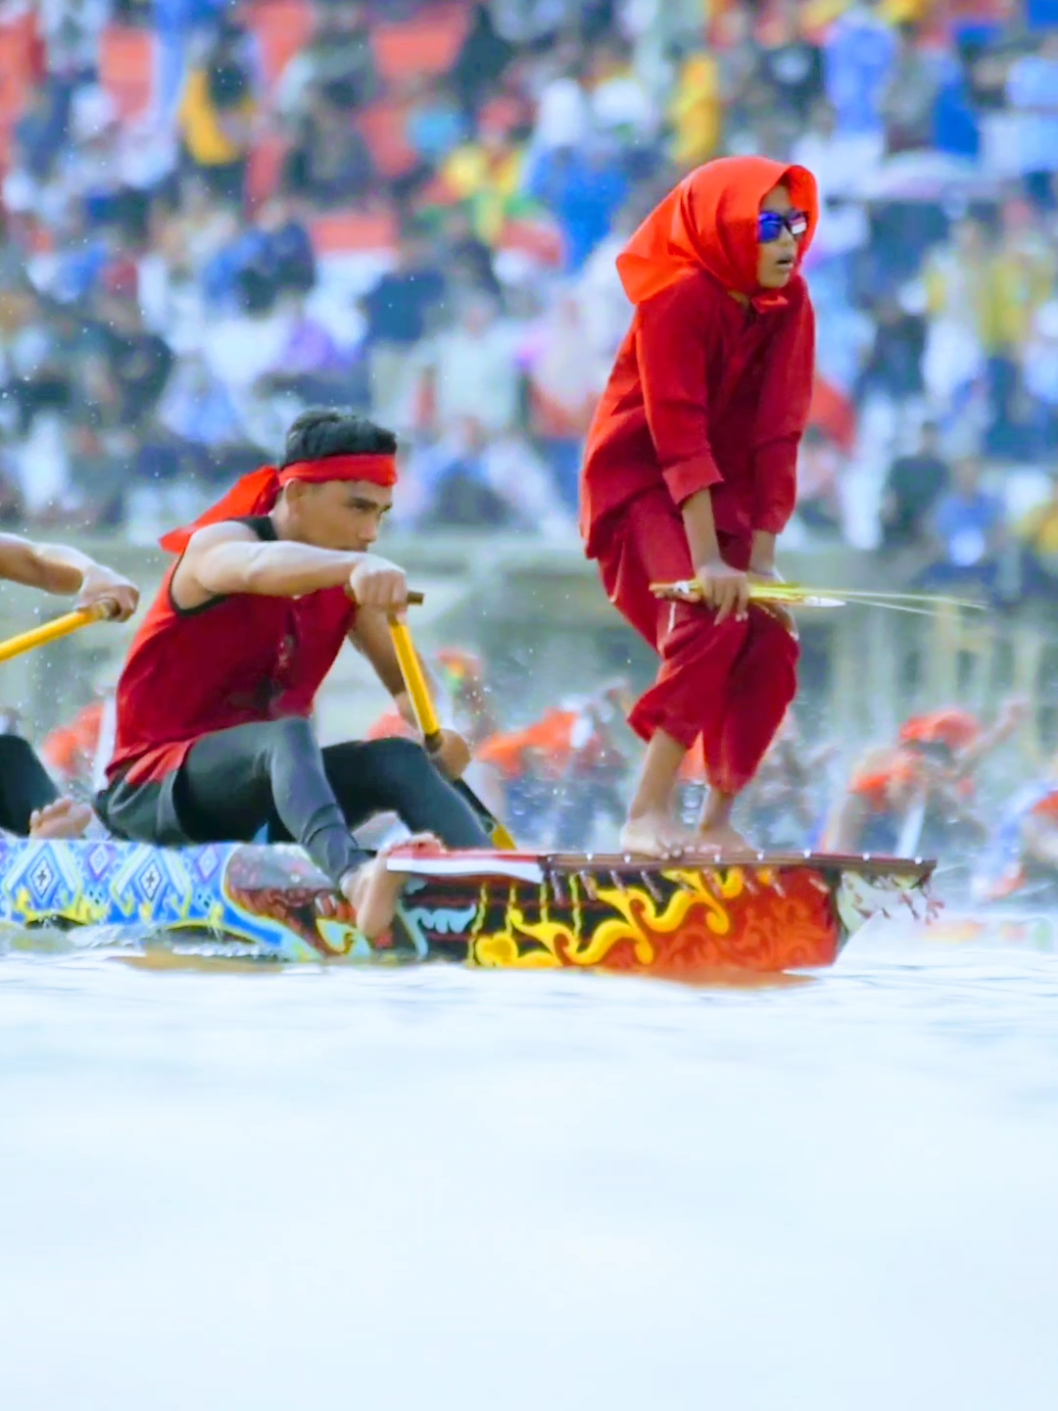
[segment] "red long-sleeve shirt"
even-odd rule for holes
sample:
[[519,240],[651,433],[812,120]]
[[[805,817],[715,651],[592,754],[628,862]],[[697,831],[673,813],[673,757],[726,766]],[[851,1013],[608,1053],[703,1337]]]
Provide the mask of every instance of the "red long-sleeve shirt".
[[621,514],[638,494],[663,483],[678,506],[697,491],[710,488],[717,530],[748,540],[754,530],[778,534],[785,527],[795,504],[797,449],[809,413],[814,367],[814,315],[804,280],[796,274],[784,291],[784,305],[760,312],[734,300],[709,272],[692,272],[639,305],[599,405],[589,438],[581,484],[581,525],[589,558],[603,551]]

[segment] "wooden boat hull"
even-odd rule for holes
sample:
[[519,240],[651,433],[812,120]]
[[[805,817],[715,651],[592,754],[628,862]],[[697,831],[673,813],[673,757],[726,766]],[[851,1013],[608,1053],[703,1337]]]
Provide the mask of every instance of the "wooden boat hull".
[[642,865],[625,858],[580,855],[546,858],[507,854],[448,854],[441,860],[391,857],[389,866],[408,875],[402,904],[391,932],[370,944],[358,930],[351,910],[297,848],[228,844],[169,850],[129,842],[0,841],[0,921],[21,928],[68,926],[106,927],[108,935],[130,939],[185,933],[250,946],[255,954],[283,960],[455,960],[486,968],[536,969],[589,968],[678,976],[729,970],[769,973],[831,965],[856,926],[882,907],[918,906],[933,868],[930,862],[763,855],[728,865],[694,863]]

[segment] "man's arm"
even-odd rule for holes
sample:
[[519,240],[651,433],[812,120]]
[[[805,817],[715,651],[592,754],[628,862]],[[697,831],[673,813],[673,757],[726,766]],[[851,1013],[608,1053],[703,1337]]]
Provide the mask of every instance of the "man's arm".
[[248,526],[231,521],[202,528],[193,535],[173,578],[173,595],[179,606],[185,610],[197,607],[217,597],[243,593],[280,597],[297,597],[326,588],[347,585],[359,605],[397,611],[407,604],[407,585],[403,571],[388,561],[371,554],[323,549],[294,541],[262,542]]
[[[361,608],[349,636],[351,642],[367,659],[375,671],[381,683],[393,698],[401,716],[410,725],[417,726],[410,698],[407,693],[386,613],[377,610]],[[432,690],[433,684],[424,663],[420,663]]]
[[[360,607],[356,621],[349,635],[350,640],[372,665],[382,684],[391,695],[402,718],[418,730],[418,724],[411,699],[406,689],[389,626],[387,613],[376,609]],[[470,763],[471,751],[463,737],[455,730],[441,729],[442,742],[434,757],[448,778],[459,778]],[[436,695],[436,685],[421,657],[420,664],[431,694]]]
[[1004,702],[997,714],[996,721],[991,729],[982,733],[975,742],[959,754],[956,764],[956,778],[962,779],[973,774],[982,762],[1008,740],[1020,726],[1031,718],[1031,705],[1023,698],[1015,697]]
[[777,534],[759,529],[753,531],[749,571],[760,576],[774,576],[776,572],[775,556],[776,552]]
[[52,544],[37,544],[15,535],[0,534],[0,578],[59,595],[77,595],[78,606],[91,607],[105,600],[115,604],[117,617],[123,620],[132,615],[138,603],[139,591],[122,575],[95,562],[91,557],[71,547]]

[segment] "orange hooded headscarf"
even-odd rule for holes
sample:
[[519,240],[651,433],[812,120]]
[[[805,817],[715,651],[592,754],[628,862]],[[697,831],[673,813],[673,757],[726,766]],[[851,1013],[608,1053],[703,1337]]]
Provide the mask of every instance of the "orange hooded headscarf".
[[721,158],[702,165],[683,179],[640,225],[617,260],[618,271],[628,299],[637,306],[694,270],[706,270],[726,289],[749,297],[758,309],[781,306],[787,301],[782,290],[762,290],[757,281],[759,251],[758,216],[762,200],[778,184],[786,185],[792,205],[808,214],[808,230],[799,243],[798,265],[812,242],[818,219],[818,193],[815,179],[807,169],[755,156]]

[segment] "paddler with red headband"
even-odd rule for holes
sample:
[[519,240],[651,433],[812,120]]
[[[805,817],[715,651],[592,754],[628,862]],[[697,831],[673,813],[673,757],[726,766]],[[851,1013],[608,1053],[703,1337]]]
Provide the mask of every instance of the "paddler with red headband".
[[[797,448],[808,417],[813,381],[814,318],[806,284],[798,271],[818,219],[816,182],[807,170],[757,157],[719,159],[692,171],[645,221],[617,260],[619,275],[636,312],[594,419],[583,470],[581,523],[588,556],[597,559],[609,598],[662,658],[658,679],[631,711],[630,725],[648,744],[643,769],[621,838],[625,850],[657,857],[690,846],[745,847],[730,823],[733,802],[753,777],[796,692],[797,643],[789,621],[748,603],[750,577],[775,578],[775,542],[794,509]],[[710,788],[699,836],[691,838],[673,815],[673,794],[685,754],[702,738]],[[654,598],[650,584],[699,578],[705,602],[676,604]]]
[[[349,830],[379,812],[394,811],[426,846],[488,847],[488,838],[465,801],[413,740],[346,742],[320,750],[309,721],[314,698],[346,638],[364,653],[409,720],[412,715],[388,628],[388,615],[405,607],[408,589],[402,569],[368,552],[390,505],[396,476],[394,435],[359,417],[327,410],[306,412],[290,427],[282,468],[266,467],[247,476],[193,525],[164,536],[162,546],[176,556],[134,641],[117,689],[116,744],[97,809],[116,835],[157,844],[252,840],[266,824],[271,837],[296,840],[353,906],[360,929],[371,938],[389,928],[401,880],[358,848]],[[438,763],[451,778],[461,773],[470,755],[459,735],[446,731]]]

